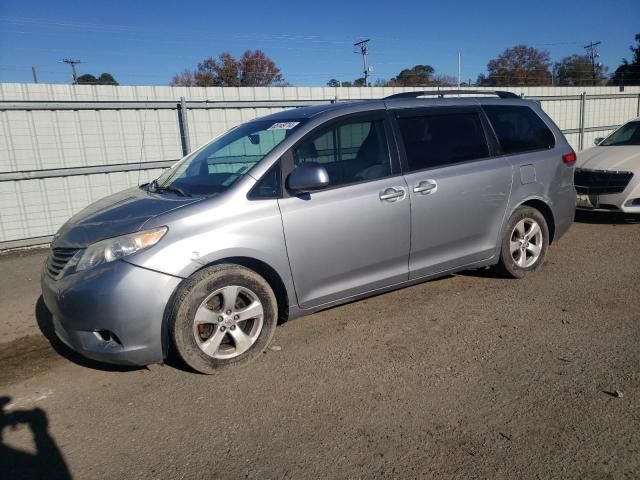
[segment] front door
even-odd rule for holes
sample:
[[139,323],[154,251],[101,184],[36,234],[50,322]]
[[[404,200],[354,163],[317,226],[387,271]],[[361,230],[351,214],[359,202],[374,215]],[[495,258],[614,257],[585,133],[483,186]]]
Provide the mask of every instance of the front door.
[[328,171],[330,182],[328,188],[308,194],[286,196],[279,201],[281,211],[288,254],[299,305],[303,308],[311,308],[375,290],[407,280],[410,226],[410,210],[407,187],[387,141],[388,126],[384,112],[349,117],[318,128],[294,147],[287,156],[292,167],[308,163],[320,164]]
[[492,156],[494,144],[487,142],[487,123],[477,107],[451,107],[397,112],[396,127],[403,145],[405,177],[408,185],[411,203],[411,249],[409,265],[411,279],[421,278],[486,260],[495,254],[512,185],[512,167],[507,158]]

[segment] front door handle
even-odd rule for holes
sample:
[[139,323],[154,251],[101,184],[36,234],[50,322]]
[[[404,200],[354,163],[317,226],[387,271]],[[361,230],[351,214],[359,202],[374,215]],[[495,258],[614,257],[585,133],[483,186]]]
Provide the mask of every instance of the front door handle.
[[405,190],[400,187],[387,187],[384,191],[380,192],[379,196],[380,200],[390,202],[394,202],[403,198],[405,194]]
[[421,180],[418,184],[414,186],[413,191],[414,193],[418,193],[424,195],[435,193],[437,189],[437,184],[435,180]]

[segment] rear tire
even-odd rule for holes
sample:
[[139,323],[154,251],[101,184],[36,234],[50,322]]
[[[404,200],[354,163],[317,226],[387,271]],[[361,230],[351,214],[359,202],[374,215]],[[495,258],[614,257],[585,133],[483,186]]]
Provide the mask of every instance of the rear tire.
[[274,335],[278,316],[276,297],[266,280],[252,270],[238,265],[223,264],[209,267],[197,272],[182,284],[176,296],[170,317],[169,330],[175,349],[184,362],[196,371],[207,374],[211,374],[222,368],[245,365],[253,360],[265,350]]
[[534,208],[526,206],[520,206],[514,212],[507,223],[503,235],[499,262],[496,267],[496,271],[509,278],[521,278],[538,269],[544,262],[549,242],[549,232],[547,223],[542,213]]

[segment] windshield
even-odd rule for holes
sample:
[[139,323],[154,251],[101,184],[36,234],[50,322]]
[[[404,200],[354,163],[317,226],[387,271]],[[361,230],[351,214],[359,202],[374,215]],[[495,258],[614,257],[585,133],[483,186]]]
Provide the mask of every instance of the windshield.
[[636,145],[640,145],[640,121],[635,121],[626,124],[614,132],[601,143],[600,146],[613,146]]
[[172,191],[187,195],[206,195],[219,193],[227,189],[246,173],[272,150],[300,126],[302,120],[278,121],[258,120],[238,126],[182,160],[161,175],[154,184],[153,191]]

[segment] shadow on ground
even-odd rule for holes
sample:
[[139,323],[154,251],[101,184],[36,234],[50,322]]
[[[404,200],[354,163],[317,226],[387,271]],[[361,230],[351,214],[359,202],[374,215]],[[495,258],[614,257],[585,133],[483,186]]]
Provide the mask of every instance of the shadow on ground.
[[[0,470],[2,478],[21,479],[72,479],[71,474],[63,456],[55,441],[49,432],[47,414],[40,408],[20,410],[5,411],[5,407],[10,404],[11,398],[7,396],[0,396]],[[26,425],[31,432],[36,451],[32,453],[13,447],[5,443],[4,431],[10,428],[15,430],[21,425]]]
[[577,211],[575,217],[575,221],[579,223],[592,224],[608,224],[615,225],[636,224],[640,224],[640,215],[627,214],[620,212],[601,212]]

